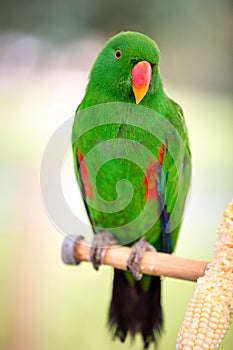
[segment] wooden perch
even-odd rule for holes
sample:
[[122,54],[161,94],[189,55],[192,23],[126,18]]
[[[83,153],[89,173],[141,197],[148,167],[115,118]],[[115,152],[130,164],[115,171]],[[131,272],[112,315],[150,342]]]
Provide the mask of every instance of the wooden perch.
[[[140,271],[144,274],[159,276],[164,276],[193,281],[197,281],[198,278],[204,275],[208,262],[204,261],[180,257],[174,255],[156,252],[145,252],[141,262],[141,267]],[[77,241],[68,237],[67,237],[63,244],[63,262],[70,264],[74,264],[80,261],[90,261],[90,247],[82,240]],[[126,263],[130,254],[131,248],[122,246],[114,246],[107,249],[103,262],[104,265],[108,265],[121,270],[126,270]],[[69,249],[69,254],[73,254],[73,262],[64,258],[64,249]],[[68,239],[71,242],[70,247]]]

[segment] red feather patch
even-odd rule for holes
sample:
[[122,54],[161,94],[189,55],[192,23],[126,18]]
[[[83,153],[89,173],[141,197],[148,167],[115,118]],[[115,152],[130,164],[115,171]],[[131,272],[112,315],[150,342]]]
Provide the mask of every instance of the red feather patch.
[[93,198],[93,193],[91,185],[88,178],[88,170],[85,163],[84,158],[80,151],[78,149],[77,154],[78,160],[80,167],[79,165],[79,170],[82,180],[86,197],[90,199]]
[[164,152],[165,154],[164,149],[164,145],[163,145],[159,147],[159,152],[158,161],[161,166],[162,166],[163,161],[164,157]]
[[145,187],[145,195],[146,199],[151,200],[156,199],[158,198],[157,191],[157,166],[161,167],[163,162],[164,156],[164,145],[163,145],[159,147],[158,158],[158,163],[157,165],[155,161],[151,161],[150,165],[146,168],[146,175],[144,179],[143,184]]
[[146,188],[145,196],[147,200],[157,199],[157,189],[156,170],[156,162],[152,161],[148,167],[146,169],[146,175],[143,183]]

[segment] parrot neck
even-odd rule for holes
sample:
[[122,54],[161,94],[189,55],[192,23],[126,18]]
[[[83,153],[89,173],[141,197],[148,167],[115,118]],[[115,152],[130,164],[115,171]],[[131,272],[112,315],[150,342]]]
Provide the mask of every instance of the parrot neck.
[[[102,86],[99,82],[95,81],[94,87],[92,83],[92,79],[90,79],[86,89],[86,93],[78,109],[80,110],[96,105],[105,103],[118,102],[135,103],[135,97],[133,93],[131,83],[131,79],[128,79],[124,84],[120,84],[116,94],[116,86],[114,86],[114,93],[111,93],[111,88],[108,86]],[[150,100],[153,101],[154,106],[158,100],[161,105],[161,101],[165,101],[167,98],[166,94],[164,93],[162,81],[160,75],[158,68],[153,74],[149,89],[146,95],[140,104],[150,107]],[[122,86],[126,86],[123,90]]]
[[153,99],[160,99],[167,96],[166,95],[164,92],[162,81],[159,70],[157,70],[156,74],[153,75],[149,90],[149,95],[153,95]]

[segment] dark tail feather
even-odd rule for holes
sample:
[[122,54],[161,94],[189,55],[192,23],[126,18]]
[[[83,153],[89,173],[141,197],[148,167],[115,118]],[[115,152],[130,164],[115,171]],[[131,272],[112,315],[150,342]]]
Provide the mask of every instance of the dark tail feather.
[[143,291],[140,281],[135,283],[132,287],[127,280],[123,271],[115,269],[114,272],[114,277],[112,299],[109,314],[109,320],[110,328],[114,330],[114,338],[118,337],[123,343],[129,331],[129,333],[133,339],[136,333],[141,333],[144,341],[144,349],[147,349],[151,343],[156,343],[156,339],[162,329],[162,312],[160,299],[161,289],[160,277],[152,277],[148,291]]

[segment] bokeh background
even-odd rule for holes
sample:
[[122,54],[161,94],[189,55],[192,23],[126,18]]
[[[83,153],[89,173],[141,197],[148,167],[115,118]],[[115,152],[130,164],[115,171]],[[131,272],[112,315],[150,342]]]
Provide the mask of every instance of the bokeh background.
[[[161,50],[161,72],[167,93],[183,107],[188,125],[193,159],[193,173],[192,186],[176,254],[193,258],[212,259],[217,227],[220,223],[223,210],[233,195],[232,166],[232,71],[231,49],[232,37],[232,6],[230,0],[207,0],[203,1],[179,0],[170,1],[142,0],[117,1],[101,0],[34,0],[8,1],[0,0],[0,143],[0,182],[1,186],[0,205],[0,348],[7,350],[109,350],[130,349],[130,340],[125,345],[111,341],[106,326],[107,312],[111,291],[112,269],[104,266],[97,274],[90,265],[84,263],[77,267],[64,266],[60,258],[60,249],[63,237],[50,221],[42,202],[40,191],[40,165],[46,145],[56,129],[73,114],[84,93],[89,71],[94,60],[107,38],[122,30],[137,30],[149,35],[157,42]],[[165,278],[163,282],[163,297],[165,329],[157,349],[164,350],[175,349],[176,336],[194,287],[193,283]],[[65,162],[63,179],[67,198],[72,197],[74,185],[72,162],[69,155]],[[233,338],[232,327],[221,346],[222,350],[232,350]],[[81,201],[77,198],[77,208],[84,217]],[[133,349],[141,349],[140,339],[136,340]]]

